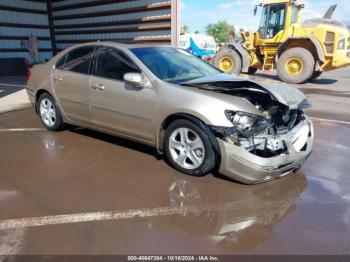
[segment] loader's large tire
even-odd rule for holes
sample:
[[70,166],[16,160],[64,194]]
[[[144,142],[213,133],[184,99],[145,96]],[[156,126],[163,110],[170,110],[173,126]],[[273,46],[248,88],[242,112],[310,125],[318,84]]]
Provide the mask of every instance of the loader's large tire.
[[277,71],[279,78],[283,81],[287,83],[298,84],[303,83],[309,80],[313,76],[314,72],[315,65],[315,61],[311,53],[307,50],[303,48],[291,48],[284,52],[280,57],[277,64]]
[[240,56],[237,51],[231,48],[227,47],[223,48],[221,48],[216,55],[214,59],[214,65],[218,68],[225,72],[225,73],[240,74],[242,69],[242,61]]

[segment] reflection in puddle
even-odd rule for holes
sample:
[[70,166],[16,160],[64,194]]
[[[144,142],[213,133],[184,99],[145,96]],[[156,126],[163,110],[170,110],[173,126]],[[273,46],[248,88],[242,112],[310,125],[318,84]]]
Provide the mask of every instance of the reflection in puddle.
[[346,195],[342,196],[342,199],[346,200],[350,200],[350,195]]
[[20,228],[16,229],[0,230],[0,262],[2,261],[6,261],[6,257],[1,258],[1,255],[13,255],[20,254],[22,249],[23,245],[25,230],[26,229]]
[[[289,177],[261,185],[255,186],[235,186],[227,184],[214,189],[201,191],[192,184],[184,180],[180,180],[172,183],[169,189],[169,195],[171,206],[181,209],[178,215],[171,218],[172,224],[178,229],[188,234],[205,236],[214,243],[226,249],[241,251],[247,251],[252,250],[264,243],[272,234],[274,227],[289,214],[295,210],[296,206],[295,201],[306,188],[306,180],[304,175],[300,174],[296,174]],[[204,202],[204,198],[210,200]],[[210,192],[215,192],[212,196]]]
[[47,151],[52,151],[59,150],[64,148],[64,146],[59,144],[56,140],[56,137],[54,136],[45,136],[41,138],[42,142],[44,146]]
[[[24,234],[25,233],[25,229],[21,228],[18,229],[0,230],[0,262],[5,261],[6,257],[1,257],[1,255],[12,255],[19,254],[22,247]],[[0,203],[6,201],[10,200],[18,196],[18,192],[13,190],[0,190]]]
[[199,207],[203,205],[202,199],[197,189],[192,186],[187,182],[183,180],[179,180],[171,184],[169,191],[169,197],[172,208],[178,208],[183,216],[198,217],[201,215],[202,211]]
[[5,201],[12,198],[16,197],[18,195],[17,191],[11,190],[13,191],[7,190],[0,190],[0,201]]

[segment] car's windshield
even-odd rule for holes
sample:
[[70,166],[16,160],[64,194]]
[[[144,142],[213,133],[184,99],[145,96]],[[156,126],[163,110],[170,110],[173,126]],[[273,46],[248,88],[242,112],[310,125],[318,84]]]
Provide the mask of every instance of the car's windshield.
[[147,47],[143,48],[132,48],[131,50],[159,79],[169,82],[175,83],[179,83],[198,78],[203,77],[209,76],[221,73],[221,71],[207,63],[187,52],[180,49],[169,47]]

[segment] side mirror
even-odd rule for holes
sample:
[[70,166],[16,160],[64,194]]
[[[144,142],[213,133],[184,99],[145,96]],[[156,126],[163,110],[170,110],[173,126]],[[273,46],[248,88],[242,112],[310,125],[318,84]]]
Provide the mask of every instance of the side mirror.
[[258,5],[257,7],[257,4],[254,8],[254,12],[253,10],[254,14],[255,17],[257,13],[257,11]]
[[140,73],[128,73],[124,74],[123,78],[126,83],[137,87],[142,88],[144,87],[144,82],[143,75]]

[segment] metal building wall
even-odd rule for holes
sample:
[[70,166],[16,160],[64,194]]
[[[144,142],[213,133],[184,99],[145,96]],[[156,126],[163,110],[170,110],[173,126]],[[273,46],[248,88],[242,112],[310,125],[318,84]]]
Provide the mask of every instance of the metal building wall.
[[0,58],[8,58],[21,57],[31,59],[27,49],[28,37],[32,34],[38,37],[39,55],[40,60],[44,61],[45,59],[49,59],[52,55],[50,36],[48,22],[47,9],[46,0],[39,1],[41,0],[30,1],[26,0],[0,0]]
[[179,7],[179,0],[0,0],[0,58],[24,57],[30,60],[30,56],[27,49],[28,39],[31,34],[37,36],[39,48],[39,57],[41,61],[51,58],[53,54],[73,44],[78,43],[99,40],[114,40],[128,42],[144,42],[171,43],[177,46],[179,25],[178,13]]
[[52,10],[56,41],[58,49],[63,49],[73,44],[78,43],[99,40],[113,40],[131,42],[138,42],[142,41],[177,44],[178,16],[178,0],[77,0],[52,1]]

